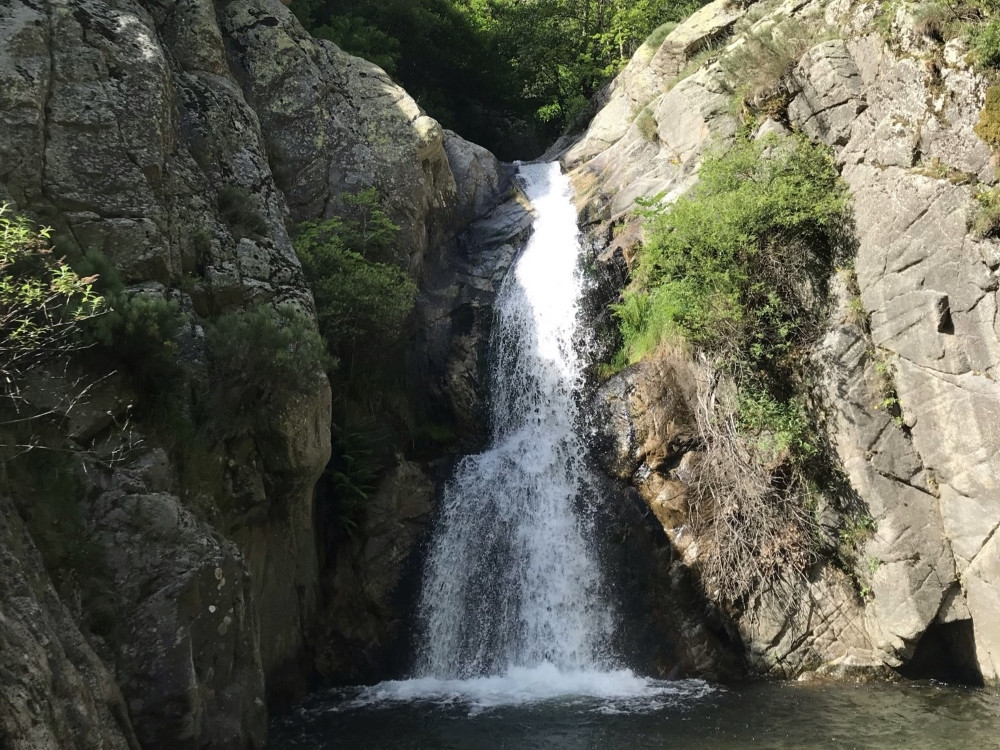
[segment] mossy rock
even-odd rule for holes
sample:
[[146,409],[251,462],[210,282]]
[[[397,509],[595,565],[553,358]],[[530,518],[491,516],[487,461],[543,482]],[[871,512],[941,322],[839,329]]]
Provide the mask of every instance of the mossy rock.
[[1000,146],[1000,85],[993,85],[987,90],[985,104],[980,114],[979,119],[974,128],[975,133],[987,144],[996,151]]

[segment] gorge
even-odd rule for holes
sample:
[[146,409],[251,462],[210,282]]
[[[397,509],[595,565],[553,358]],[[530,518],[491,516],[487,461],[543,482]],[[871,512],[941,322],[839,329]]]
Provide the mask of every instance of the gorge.
[[[968,34],[927,22],[929,4],[805,0],[710,3],[641,46],[577,124],[536,163],[510,166],[440,125],[378,67],[309,34],[279,0],[9,0],[0,4],[0,203],[31,226],[52,225],[45,243],[103,298],[107,313],[82,321],[83,343],[23,370],[8,369],[0,437],[0,747],[11,749],[512,746],[741,746],[760,736],[773,746],[850,747],[862,722],[870,747],[992,743],[1000,643],[997,366],[996,77],[975,31],[993,23],[990,9],[962,8]],[[684,258],[726,258],[722,270],[681,264],[674,237],[687,237]],[[317,276],[309,257],[320,257],[339,273]],[[374,325],[401,310],[399,329]],[[740,684],[745,677],[802,681]]]

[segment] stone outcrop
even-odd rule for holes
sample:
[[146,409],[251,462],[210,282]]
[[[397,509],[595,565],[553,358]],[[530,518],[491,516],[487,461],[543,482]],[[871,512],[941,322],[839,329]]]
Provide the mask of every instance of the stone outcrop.
[[[858,300],[847,277],[834,280],[828,329],[813,354],[823,373],[821,388],[829,434],[852,487],[873,518],[874,532],[864,545],[852,580],[832,566],[821,566],[781,597],[764,594],[748,617],[733,624],[753,670],[789,677],[811,672],[847,677],[888,673],[950,674],[948,664],[961,666],[967,679],[997,680],[998,567],[995,534],[1000,518],[994,503],[999,475],[996,428],[1000,391],[996,390],[998,255],[995,241],[978,238],[968,230],[976,211],[975,192],[995,183],[995,157],[972,130],[984,101],[985,81],[968,63],[961,39],[939,44],[917,34],[904,8],[896,10],[887,41],[872,28],[874,6],[850,8],[847,3],[788,2],[767,9],[749,31],[794,16],[842,33],[807,50],[788,78],[787,122],[765,121],[759,134],[797,131],[831,147],[853,197],[858,246],[855,266]],[[615,245],[626,256],[642,235],[632,228],[612,233],[612,225],[630,221],[635,198],[662,193],[668,203],[693,185],[704,150],[721,146],[737,132],[724,68],[715,60],[744,42],[738,35],[684,80],[676,81],[678,62],[657,70],[649,61],[673,59],[707,28],[730,30],[740,9],[705,9],[705,17],[681,24],[654,54],[644,49],[608,90],[607,104],[586,133],[560,151],[578,186],[582,219],[600,243]],[[682,556],[697,568],[697,545],[684,540],[684,466],[698,450],[671,451],[670,445],[690,446],[690,392],[699,379],[687,364],[652,361],[628,369],[601,389],[596,408],[609,410],[602,442],[610,473],[629,480],[639,491]]]
[[111,750],[134,750],[139,747],[122,694],[109,670],[78,629],[73,616],[57,594],[30,535],[11,501],[4,499],[0,501],[0,634],[0,737],[5,747],[45,750],[104,748]]
[[[931,72],[918,57],[896,53],[874,34],[814,48],[795,71],[803,89],[789,108],[794,124],[837,149],[837,157],[854,198],[858,247],[855,273],[863,304],[871,319],[871,342],[884,368],[889,368],[902,412],[899,425],[873,424],[863,399],[835,399],[840,427],[835,433],[844,464],[869,504],[878,529],[866,552],[878,565],[872,576],[873,599],[866,614],[875,649],[884,662],[896,667],[912,656],[920,639],[932,626],[970,620],[975,634],[975,661],[984,680],[998,680],[997,598],[992,591],[1000,566],[991,542],[1000,514],[992,507],[1000,479],[995,430],[1000,394],[993,381],[998,355],[995,242],[976,239],[967,229],[975,209],[973,181],[995,182],[991,152],[971,131],[983,98],[983,83],[965,62],[959,41],[944,47],[945,67]],[[858,370],[867,376],[869,403],[877,402],[879,390],[871,385],[873,363],[855,355],[852,373],[842,371],[833,388],[859,388]],[[834,107],[814,104],[843,98],[850,93],[848,104]],[[848,122],[842,107],[862,110]]]
[[426,534],[435,504],[436,485],[419,464],[404,461],[388,473],[368,500],[362,525],[348,542],[337,549],[331,575],[327,580],[329,605],[316,638],[319,664],[322,671],[350,684],[364,683],[399,668],[408,660],[412,624],[402,614],[413,611],[419,579],[419,565],[413,565],[413,551]]
[[[489,216],[510,194],[510,177],[490,154],[445,131],[379,69],[307,34],[278,0],[186,1],[16,0],[0,4],[0,199],[54,227],[59,251],[71,257],[102,250],[133,289],[175,300],[188,317],[182,349],[198,370],[208,357],[201,321],[252,305],[292,303],[310,314],[314,305],[288,234],[291,223],[330,217],[343,206],[343,194],[373,187],[401,231],[401,247],[423,288],[413,336],[416,345],[433,342],[433,354],[414,369],[414,392],[429,393],[471,434],[484,386],[477,368],[488,330],[490,296],[525,230],[526,209],[515,202]],[[127,416],[128,384],[113,379],[120,394],[96,392],[67,419],[76,448],[88,453],[120,448],[114,461],[92,477],[80,507],[122,601],[118,643],[102,643],[81,624],[87,613],[60,606],[26,540],[4,547],[3,596],[19,586],[31,595],[3,607],[0,638],[27,657],[23,688],[5,682],[0,727],[16,748],[55,747],[260,747],[265,741],[266,700],[299,694],[313,666],[306,638],[321,608],[321,569],[316,547],[314,487],[330,456],[331,393],[325,378],[318,378],[313,392],[285,404],[252,430],[178,461],[149,433],[128,453],[117,430]],[[369,594],[382,603],[414,536],[401,527],[365,529],[398,551],[371,561],[386,590]],[[4,505],[4,528],[20,540],[26,532]],[[25,704],[38,713],[30,727],[18,724]],[[481,235],[494,237],[494,245],[478,258]],[[388,603],[376,616],[393,619]]]

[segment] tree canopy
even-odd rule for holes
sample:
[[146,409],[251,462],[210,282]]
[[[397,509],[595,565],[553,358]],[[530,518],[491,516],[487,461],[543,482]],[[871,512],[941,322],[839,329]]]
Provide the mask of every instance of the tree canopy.
[[702,4],[704,0],[293,0],[292,9],[315,36],[333,41],[347,51],[379,64],[414,96],[430,114],[465,137],[490,148],[504,159],[534,157],[575,118],[600,87],[623,67],[646,38],[662,23],[680,20]]

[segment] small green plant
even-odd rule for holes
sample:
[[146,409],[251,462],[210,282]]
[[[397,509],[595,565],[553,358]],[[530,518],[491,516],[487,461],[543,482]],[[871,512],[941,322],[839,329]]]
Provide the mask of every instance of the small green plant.
[[129,377],[139,397],[136,410],[138,416],[159,412],[182,399],[180,392],[187,377],[187,371],[180,356],[178,338],[187,321],[177,302],[154,293],[127,289],[109,259],[98,251],[86,253],[81,267],[100,277],[99,286],[106,300],[105,312],[88,323],[85,329],[85,339],[99,349],[103,358]]
[[904,424],[901,405],[895,383],[895,368],[887,352],[883,352],[876,357],[875,370],[878,382],[879,399],[873,406],[873,410],[882,410],[889,414],[897,426],[902,428]]
[[0,206],[0,384],[9,397],[17,392],[22,374],[50,357],[62,355],[81,347],[79,332],[82,325],[104,311],[104,300],[94,287],[97,276],[81,276],[62,260],[52,255],[50,229],[35,227],[28,219],[13,212],[7,203]]
[[935,2],[931,2],[918,7],[913,17],[914,25],[914,32],[917,36],[926,38],[936,42],[942,42],[951,37],[951,28],[955,19],[952,12],[945,5]]
[[646,58],[648,59],[652,58],[656,51],[662,44],[666,38],[679,24],[671,21],[661,25],[652,31],[640,48]]
[[349,534],[353,534],[362,522],[369,495],[375,490],[378,478],[384,468],[375,447],[377,440],[372,433],[363,431],[349,431],[335,424],[332,435],[332,456],[326,471],[336,508],[335,517],[340,526]]
[[352,377],[360,360],[394,344],[402,334],[404,324],[412,309],[416,295],[416,286],[402,267],[395,243],[398,228],[379,207],[375,192],[371,190],[344,197],[347,209],[345,216],[301,225],[295,237],[294,245],[314,294],[320,330],[332,354],[347,365],[347,377]]
[[975,174],[959,170],[943,162],[939,158],[935,157],[929,161],[921,163],[912,169],[914,173],[933,178],[934,179],[944,179],[956,185],[974,184],[979,180]]
[[794,456],[797,462],[805,462],[817,456],[820,450],[819,441],[815,428],[802,401],[794,398],[784,401],[778,400],[766,392],[746,389],[740,394],[738,415],[739,425],[744,433],[756,436],[756,449],[772,461],[781,460],[788,455]]
[[721,57],[719,63],[726,75],[727,84],[736,101],[756,116],[783,117],[791,96],[788,80],[795,66],[807,50],[829,34],[821,24],[812,24],[796,18],[788,18],[777,23],[763,26],[748,34],[743,43]]
[[987,89],[984,106],[973,130],[984,142],[995,150],[1000,148],[1000,84],[994,84]]
[[659,140],[658,129],[658,124],[655,116],[647,106],[638,115],[635,122],[638,129],[643,138],[648,141],[655,142]]
[[984,70],[1000,68],[1000,18],[993,18],[984,26],[973,26],[970,35],[971,53],[977,67]]
[[1000,237],[1000,190],[994,189],[987,189],[979,192],[976,197],[978,208],[977,212],[972,221],[972,230],[979,238],[993,238]]
[[205,329],[211,357],[211,377],[219,429],[226,435],[233,435],[251,429],[259,419],[266,419],[293,397],[313,393],[328,362],[326,348],[309,317],[290,304],[276,308],[263,303],[250,310],[226,314],[211,322]]
[[222,217],[237,239],[259,237],[265,237],[269,232],[270,226],[257,205],[257,201],[246,188],[236,185],[224,185],[219,189],[217,197],[217,204]]

